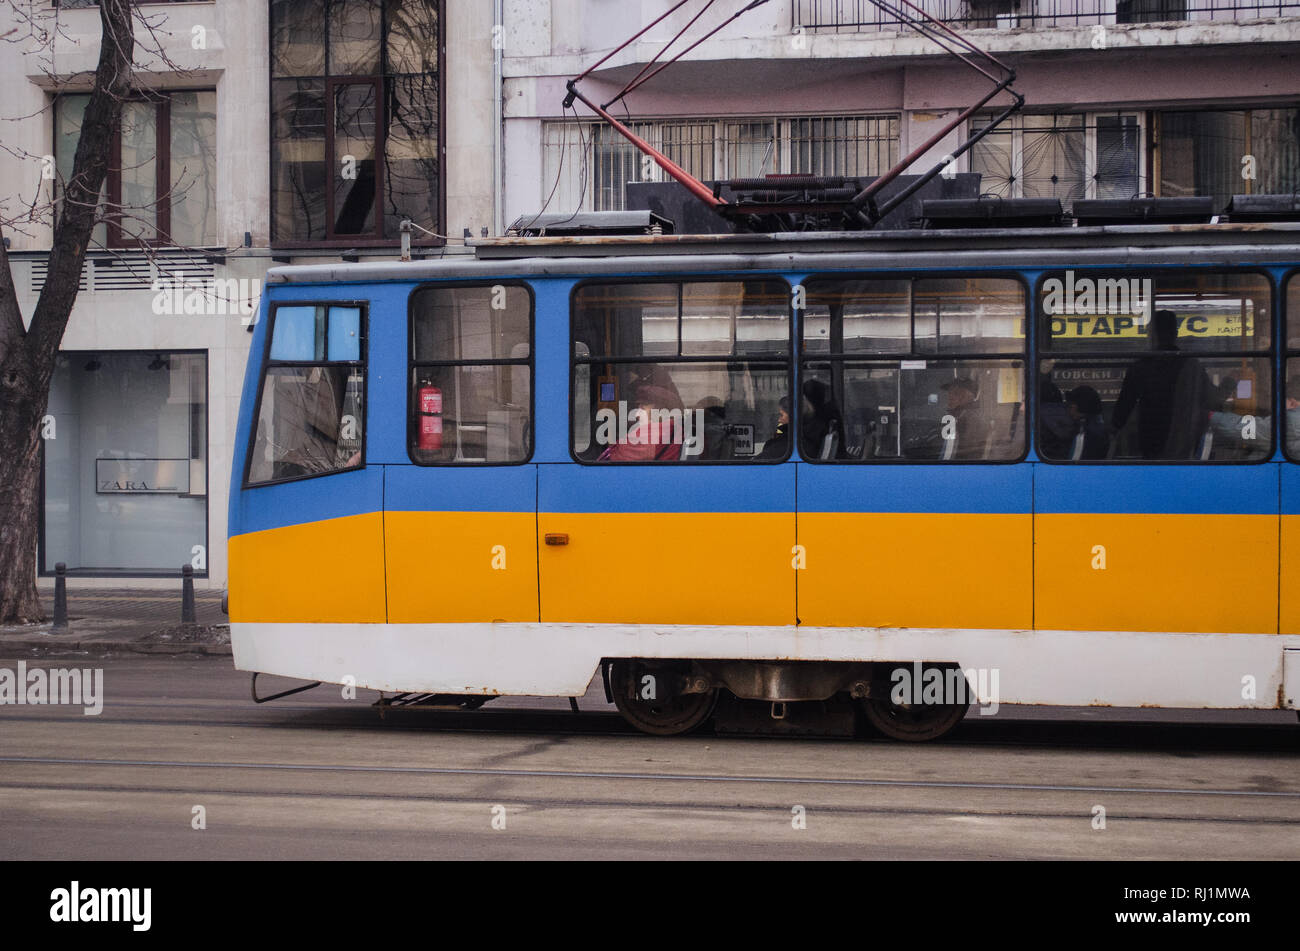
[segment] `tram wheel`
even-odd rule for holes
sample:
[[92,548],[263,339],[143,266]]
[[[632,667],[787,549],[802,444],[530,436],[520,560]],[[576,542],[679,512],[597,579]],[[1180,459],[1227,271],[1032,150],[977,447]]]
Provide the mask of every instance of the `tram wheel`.
[[717,701],[717,689],[705,693],[681,694],[662,701],[646,701],[634,699],[633,664],[626,662],[614,662],[610,664],[609,677],[610,692],[616,707],[625,720],[643,733],[665,736],[686,734],[698,728],[712,717]]
[[882,734],[892,739],[907,742],[924,742],[939,739],[952,731],[966,715],[970,703],[936,704],[895,704],[888,697],[862,700],[861,708],[868,722]]

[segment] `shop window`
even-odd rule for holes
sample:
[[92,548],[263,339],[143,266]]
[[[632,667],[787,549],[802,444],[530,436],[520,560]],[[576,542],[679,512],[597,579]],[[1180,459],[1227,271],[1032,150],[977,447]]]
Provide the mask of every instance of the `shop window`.
[[184,564],[198,565],[197,573],[204,574],[207,560],[207,355],[190,352],[61,352],[58,357],[51,387],[47,426],[43,427],[44,477],[41,571],[49,574],[60,561],[73,572],[115,574],[177,574]]

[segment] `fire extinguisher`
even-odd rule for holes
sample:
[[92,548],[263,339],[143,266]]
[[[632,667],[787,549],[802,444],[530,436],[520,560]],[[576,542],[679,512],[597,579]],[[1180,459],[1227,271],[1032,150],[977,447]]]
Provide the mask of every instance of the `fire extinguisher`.
[[440,389],[430,384],[419,387],[419,411],[420,421],[417,446],[422,450],[438,450],[442,448],[443,421],[442,416],[442,394]]

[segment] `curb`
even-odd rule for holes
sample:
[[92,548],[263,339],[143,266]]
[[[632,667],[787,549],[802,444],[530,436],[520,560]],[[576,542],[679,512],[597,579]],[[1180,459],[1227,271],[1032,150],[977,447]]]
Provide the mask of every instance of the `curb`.
[[52,641],[29,639],[0,640],[0,652],[34,650],[50,654],[71,652],[105,654],[122,652],[127,653],[169,655],[192,654],[219,656],[234,656],[230,644],[175,644],[96,640],[86,641]]

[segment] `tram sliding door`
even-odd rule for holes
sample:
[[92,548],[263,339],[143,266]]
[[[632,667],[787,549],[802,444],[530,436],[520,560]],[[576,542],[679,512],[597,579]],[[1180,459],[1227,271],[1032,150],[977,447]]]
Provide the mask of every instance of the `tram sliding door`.
[[[1043,288],[1040,322],[1039,450],[1046,463],[1038,467],[1035,497],[1035,625],[1042,629],[1150,632],[1272,633],[1278,631],[1278,467],[1271,463],[1274,415],[1272,299],[1266,274],[1209,272],[1181,271],[1049,274]],[[1057,436],[1057,422],[1064,422],[1066,438]]]
[[519,283],[490,282],[478,284],[437,284],[414,289],[409,302],[409,365],[400,369],[406,380],[406,443],[401,464],[387,467],[385,486],[385,538],[389,623],[522,622],[538,620],[536,538],[536,472],[531,464],[533,431],[533,295],[529,286]]
[[806,564],[798,573],[798,614],[802,625],[873,628],[1022,629],[1032,625],[1031,467],[1019,462],[1025,451],[1025,290],[1020,280],[998,277],[834,277],[809,277],[801,339],[798,540]]
[[1300,464],[1300,411],[1300,272],[1289,277],[1284,288],[1285,324],[1283,336],[1286,346],[1286,358],[1284,370],[1285,389],[1278,400],[1286,425],[1279,425],[1279,441],[1286,460],[1281,465],[1281,544],[1280,629],[1283,633],[1300,634],[1300,587],[1293,580],[1300,577]]
[[[754,279],[587,281],[573,290],[570,378],[555,389],[570,396],[569,446],[559,446],[554,464],[543,458],[538,477],[541,614],[542,621],[636,625],[792,625],[795,619],[794,542],[794,465],[788,464],[789,408],[791,333],[790,288],[783,280]],[[628,644],[633,655],[646,649]]]

